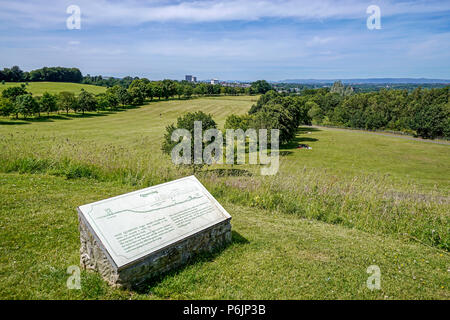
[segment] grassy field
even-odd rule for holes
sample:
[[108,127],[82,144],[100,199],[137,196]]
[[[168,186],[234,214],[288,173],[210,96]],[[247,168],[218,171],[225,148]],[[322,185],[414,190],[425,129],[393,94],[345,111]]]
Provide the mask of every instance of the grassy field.
[[[233,241],[231,245],[216,254],[202,257],[176,272],[155,281],[141,291],[114,290],[108,287],[98,275],[90,272],[82,274],[82,290],[70,290],[66,289],[66,267],[79,264],[79,238],[75,208],[81,203],[89,202],[130,191],[132,187],[121,184],[81,179],[71,180],[39,174],[0,174],[1,213],[0,298],[55,299],[77,298],[100,299],[281,299],[391,299],[422,298],[450,299],[448,276],[449,258],[445,253],[419,244],[407,242],[387,236],[379,236],[344,227],[298,218],[287,214],[251,209],[226,202],[221,202],[232,215]],[[382,274],[381,291],[370,291],[365,285],[368,275],[365,270],[371,265],[379,265]]]
[[[58,82],[29,82],[27,86],[27,91],[32,93],[35,96],[41,96],[44,92],[48,92],[54,94],[64,91],[72,92],[76,94],[80,93],[82,89],[86,89],[85,90],[94,94],[102,93],[106,91],[106,87],[103,87],[83,84]],[[4,84],[5,85],[0,84],[0,93],[5,89],[9,87],[19,86],[22,83],[14,83],[8,82]]]
[[[450,257],[450,210],[449,199],[450,177],[450,146],[384,136],[306,127],[300,130],[295,142],[283,147],[279,175],[272,177],[259,176],[259,166],[239,165],[206,167],[196,175],[233,216],[233,244],[215,255],[201,258],[184,268],[152,283],[143,292],[111,290],[93,273],[83,273],[83,289],[79,291],[66,289],[66,267],[79,263],[79,243],[75,208],[80,205],[191,174],[190,170],[172,166],[169,157],[161,153],[160,147],[165,127],[183,113],[198,110],[211,113],[221,128],[229,113],[245,114],[257,97],[212,97],[187,100],[152,102],[143,107],[115,112],[92,113],[85,115],[53,116],[36,121],[0,119],[0,235],[1,243],[0,278],[0,298],[230,298],[234,299],[247,298],[364,298],[377,299],[426,298],[449,299]],[[373,292],[366,288],[367,267],[373,264],[380,266],[382,274],[382,290]],[[298,143],[308,143],[313,150],[296,149]]]

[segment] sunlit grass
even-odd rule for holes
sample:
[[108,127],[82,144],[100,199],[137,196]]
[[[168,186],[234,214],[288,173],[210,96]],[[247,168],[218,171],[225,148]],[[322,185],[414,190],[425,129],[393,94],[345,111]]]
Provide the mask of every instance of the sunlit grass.
[[[7,250],[2,257],[2,278],[10,279],[2,286],[2,296],[14,297],[48,297],[97,298],[126,297],[130,294],[137,298],[346,298],[448,298],[448,287],[440,288],[448,274],[449,226],[450,146],[346,131],[335,131],[324,129],[302,128],[293,144],[283,147],[279,175],[271,177],[259,176],[259,166],[242,165],[205,167],[196,174],[217,199],[229,209],[235,230],[250,243],[237,242],[214,258],[186,267],[178,274],[168,276],[149,289],[151,296],[111,290],[92,275],[85,275],[93,289],[86,292],[68,292],[61,283],[65,278],[66,263],[78,264],[79,248],[75,206],[192,174],[192,169],[176,167],[160,149],[165,128],[183,113],[200,110],[212,114],[221,129],[228,114],[244,114],[258,97],[224,96],[186,100],[154,101],[143,107],[117,112],[104,112],[51,118],[36,122],[0,119],[0,172],[7,173],[2,175],[1,224],[2,250]],[[367,276],[365,270],[373,259],[381,264],[390,279],[383,292],[368,292],[364,285]],[[35,284],[13,272],[17,264],[22,273],[31,270]],[[299,143],[308,143],[313,150],[296,149]],[[44,242],[54,238],[59,240],[51,247]],[[398,261],[391,256],[393,251],[405,260]],[[13,250],[15,242],[29,244]],[[34,258],[26,260],[27,252]],[[242,256],[248,257],[242,266]],[[38,221],[26,218],[40,217]],[[309,231],[318,237],[308,236]],[[222,282],[213,281],[217,276]],[[221,282],[230,283],[226,288]]]
[[[83,89],[94,94],[102,93],[106,91],[106,87],[74,83],[54,82],[29,82],[26,88],[27,91],[31,93],[35,96],[41,96],[44,92],[48,92],[54,94],[64,91],[72,92],[78,95],[81,91]],[[23,82],[8,82],[4,84],[0,84],[0,92],[9,87],[20,86]]]
[[[231,245],[214,254],[201,257],[174,272],[152,282],[140,291],[130,291],[111,289],[96,273],[82,272],[81,290],[69,290],[65,284],[69,276],[66,271],[70,265],[79,265],[79,238],[76,206],[137,189],[123,183],[99,182],[93,179],[76,179],[72,180],[40,174],[0,174],[0,298],[6,299],[234,299],[450,299],[448,272],[449,257],[447,253],[416,243],[384,235],[375,235],[346,227],[333,225],[309,219],[302,219],[294,215],[236,205],[222,199],[221,203],[232,215],[233,241]],[[381,270],[381,290],[370,291],[365,283],[370,275],[365,272],[370,265],[378,265]]]

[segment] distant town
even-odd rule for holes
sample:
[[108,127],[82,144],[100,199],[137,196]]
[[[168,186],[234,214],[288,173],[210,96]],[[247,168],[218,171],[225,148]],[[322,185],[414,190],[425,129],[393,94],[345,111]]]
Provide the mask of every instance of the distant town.
[[[272,86],[273,89],[279,93],[292,94],[298,94],[304,90],[310,89],[331,88],[335,82],[341,82],[348,85],[356,92],[363,92],[376,91],[382,89],[401,89],[412,90],[417,87],[428,88],[442,88],[449,85],[450,80],[443,79],[411,78],[370,78],[366,79],[290,79],[278,81],[268,81]],[[207,80],[197,80],[197,77],[192,75],[185,75],[185,81],[192,83],[208,83],[212,85],[218,85],[226,87],[245,88],[251,87],[252,81],[220,80],[214,78]]]
[[185,75],[185,81],[195,83],[200,82],[204,82],[208,83],[208,82],[212,85],[218,85],[230,87],[237,87],[246,88],[251,86],[251,83],[241,82],[234,81],[236,82],[225,81],[221,81],[217,79],[213,79],[204,81],[197,81],[197,77],[192,75]]

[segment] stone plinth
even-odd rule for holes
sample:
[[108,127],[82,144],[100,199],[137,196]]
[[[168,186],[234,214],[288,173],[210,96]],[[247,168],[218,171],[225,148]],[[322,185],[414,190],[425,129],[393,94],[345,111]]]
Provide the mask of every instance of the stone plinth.
[[138,287],[150,278],[158,276],[181,266],[198,254],[212,251],[231,242],[231,217],[194,176],[189,177],[79,207],[78,211],[81,246],[80,253],[80,260],[82,268],[98,271],[111,286],[130,288]]

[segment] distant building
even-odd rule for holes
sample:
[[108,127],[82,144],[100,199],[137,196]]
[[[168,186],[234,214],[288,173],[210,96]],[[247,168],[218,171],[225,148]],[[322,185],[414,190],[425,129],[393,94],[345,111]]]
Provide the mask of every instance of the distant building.
[[185,78],[186,81],[191,82],[197,82],[197,77],[190,75],[186,75]]
[[219,84],[219,80],[215,79],[212,79],[210,83],[213,85],[218,84]]

